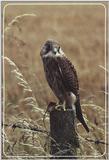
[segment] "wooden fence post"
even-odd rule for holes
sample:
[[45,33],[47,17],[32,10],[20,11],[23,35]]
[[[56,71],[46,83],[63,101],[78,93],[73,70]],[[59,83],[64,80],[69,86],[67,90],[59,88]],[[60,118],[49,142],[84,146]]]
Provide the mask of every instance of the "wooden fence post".
[[53,102],[50,107],[50,104],[48,109],[52,108],[51,111],[49,109],[50,114],[50,134],[51,138],[50,145],[50,154],[54,156],[52,157],[55,158],[59,156],[60,158],[57,159],[62,159],[66,157],[68,159],[75,159],[75,156],[77,156],[77,149],[79,146],[79,142],[77,134],[75,130],[75,118],[73,110],[68,110],[64,111],[63,109],[59,110],[56,110],[54,106],[53,108]]

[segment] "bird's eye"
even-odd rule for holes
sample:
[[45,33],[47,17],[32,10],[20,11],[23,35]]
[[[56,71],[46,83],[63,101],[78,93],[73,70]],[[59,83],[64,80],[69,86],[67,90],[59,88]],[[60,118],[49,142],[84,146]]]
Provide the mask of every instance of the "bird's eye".
[[60,47],[56,48],[58,47],[54,48],[53,53],[56,54],[57,52],[60,53]]

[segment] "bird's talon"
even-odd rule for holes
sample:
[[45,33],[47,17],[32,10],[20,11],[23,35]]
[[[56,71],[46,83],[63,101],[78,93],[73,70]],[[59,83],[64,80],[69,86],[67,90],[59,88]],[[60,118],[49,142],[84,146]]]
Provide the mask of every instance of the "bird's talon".
[[67,110],[64,106],[63,108],[64,112]]
[[63,110],[65,111],[65,108],[61,105],[57,105],[55,108],[55,109],[60,111]]

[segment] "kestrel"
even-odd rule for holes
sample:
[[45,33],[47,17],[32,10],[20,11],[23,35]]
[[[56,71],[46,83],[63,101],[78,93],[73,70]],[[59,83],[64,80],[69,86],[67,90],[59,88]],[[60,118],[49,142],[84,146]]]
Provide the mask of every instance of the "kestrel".
[[58,99],[59,100],[59,104],[63,104],[64,102],[68,105],[66,105],[69,109],[72,105],[72,95],[74,100],[75,98],[74,104],[75,102],[76,111],[76,115],[78,119],[82,124],[88,133],[89,131],[89,129],[83,117],[80,103],[79,88],[79,84],[77,74],[75,68],[65,55],[60,46],[59,43],[53,40],[47,40],[43,46],[40,53],[43,63],[46,78],[50,87]]

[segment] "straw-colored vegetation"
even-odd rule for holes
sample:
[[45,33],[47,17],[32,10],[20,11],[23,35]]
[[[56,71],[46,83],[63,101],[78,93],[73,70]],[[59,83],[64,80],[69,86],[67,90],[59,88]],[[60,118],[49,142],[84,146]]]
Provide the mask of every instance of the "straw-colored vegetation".
[[[46,134],[38,131],[29,130],[34,126],[37,130],[45,130],[43,123],[43,116],[49,102],[57,100],[48,85],[44,76],[43,68],[40,56],[40,50],[43,43],[50,38],[56,39],[61,45],[63,50],[75,66],[78,74],[80,85],[80,92],[82,109],[90,130],[88,135],[81,124],[77,122],[77,131],[79,135],[81,147],[77,154],[80,156],[90,156],[94,157],[102,155],[105,150],[105,144],[96,144],[85,139],[86,138],[94,141],[98,139],[102,142],[105,142],[105,90],[105,82],[104,78],[105,72],[103,68],[105,65],[104,57],[105,53],[105,45],[104,41],[105,27],[104,19],[105,16],[104,7],[100,5],[58,5],[14,5],[10,5],[5,8],[4,17],[4,83],[4,104],[3,108],[4,112],[4,128],[3,132],[4,142],[4,157],[9,156],[32,156],[49,156],[49,151],[48,142]],[[49,130],[49,117],[47,114],[45,121],[48,132]],[[17,127],[21,125],[21,128]],[[105,158],[105,154],[104,156],[101,158]]]

